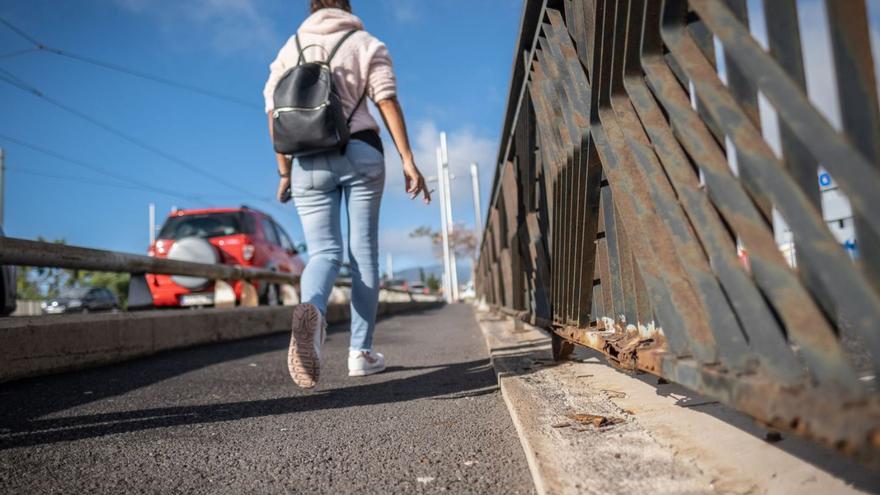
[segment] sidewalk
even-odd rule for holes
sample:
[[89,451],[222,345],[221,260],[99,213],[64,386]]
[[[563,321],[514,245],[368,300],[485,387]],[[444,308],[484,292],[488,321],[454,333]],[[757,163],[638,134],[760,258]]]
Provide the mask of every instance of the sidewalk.
[[609,366],[601,353],[578,347],[571,361],[553,363],[548,334],[495,313],[477,313],[507,405],[518,431],[539,493],[579,493],[602,494],[661,493],[822,494],[870,493],[880,491],[880,475],[807,441],[786,435],[779,441],[767,442],[769,432],[749,418],[721,404],[673,384],[658,384],[658,379],[650,375],[631,375]]

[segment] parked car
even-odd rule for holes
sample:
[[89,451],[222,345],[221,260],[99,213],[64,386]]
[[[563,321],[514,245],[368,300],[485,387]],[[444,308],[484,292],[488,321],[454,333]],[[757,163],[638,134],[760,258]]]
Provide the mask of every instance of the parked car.
[[[211,264],[218,263],[273,270],[301,275],[304,264],[296,248],[285,231],[269,215],[246,206],[235,208],[223,208],[179,210],[169,215],[148,252],[150,256]],[[209,306],[214,304],[214,286],[211,280],[195,277],[148,274],[146,278],[156,307]],[[281,290],[276,284],[257,282],[256,287],[261,303],[272,305],[281,304]],[[237,281],[231,284],[237,301],[241,302],[242,282]]]
[[429,294],[429,289],[424,283],[420,282],[413,282],[409,284],[409,292],[413,294]]
[[[17,290],[17,271],[15,266],[0,266],[0,293],[0,315],[5,316],[12,314],[16,310]],[[0,238],[5,235],[0,227]]]
[[409,291],[409,282],[404,279],[387,279],[382,282],[381,286],[382,288],[398,290],[405,291]]
[[119,308],[119,302],[116,296],[112,292],[105,288],[99,287],[79,287],[64,290],[58,297],[51,298],[41,303],[41,309],[44,314],[85,313],[99,311],[111,311]]

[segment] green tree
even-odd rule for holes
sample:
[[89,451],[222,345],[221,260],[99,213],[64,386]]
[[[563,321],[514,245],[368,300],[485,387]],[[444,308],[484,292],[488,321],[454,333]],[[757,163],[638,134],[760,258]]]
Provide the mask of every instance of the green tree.
[[441,283],[439,279],[432,273],[427,278],[425,282],[426,287],[432,292],[436,292],[440,290]]
[[[71,271],[57,268],[20,266],[17,272],[17,298],[25,300],[37,300],[57,296],[63,289],[74,285],[71,275]],[[65,239],[57,239],[50,242],[57,244],[66,244]],[[45,238],[38,236],[37,241],[47,242]]]
[[[39,300],[58,296],[65,289],[73,287],[93,286],[106,288],[117,295],[123,308],[126,303],[130,275],[126,273],[115,273],[55,268],[20,266],[17,271],[17,298],[24,300]],[[63,239],[55,239],[52,243],[63,244],[67,242]],[[38,236],[37,240],[45,242],[44,238]]]
[[17,287],[17,298],[21,300],[39,300],[43,298],[43,295],[37,282],[33,276],[34,268],[30,267],[18,267],[17,272],[17,279],[16,283]]

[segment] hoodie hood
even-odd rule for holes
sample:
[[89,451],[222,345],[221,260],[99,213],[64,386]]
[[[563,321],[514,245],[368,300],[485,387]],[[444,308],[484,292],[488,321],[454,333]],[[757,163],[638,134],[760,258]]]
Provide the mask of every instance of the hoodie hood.
[[326,35],[343,31],[360,30],[364,28],[363,23],[359,17],[340,9],[330,8],[325,8],[319,10],[308,17],[300,26],[299,31],[305,33]]

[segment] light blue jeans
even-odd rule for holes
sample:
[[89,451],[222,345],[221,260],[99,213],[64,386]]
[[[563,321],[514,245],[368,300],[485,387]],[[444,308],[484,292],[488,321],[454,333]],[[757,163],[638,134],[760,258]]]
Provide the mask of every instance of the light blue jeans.
[[348,217],[348,246],[352,277],[351,324],[350,351],[371,351],[378,304],[379,284],[378,245],[378,226],[380,205],[384,187],[385,170],[384,155],[363,141],[351,140],[344,155],[334,152],[303,157],[294,160],[291,182],[293,200],[301,220],[308,249],[309,259],[301,278],[302,301],[312,303],[325,315],[328,300],[343,260],[343,248],[341,228],[341,205],[345,205]]

